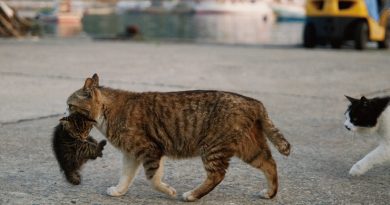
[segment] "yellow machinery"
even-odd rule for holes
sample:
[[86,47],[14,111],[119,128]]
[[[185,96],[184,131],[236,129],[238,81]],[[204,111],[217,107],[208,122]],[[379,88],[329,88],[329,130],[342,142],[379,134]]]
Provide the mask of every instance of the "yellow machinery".
[[380,48],[387,49],[390,44],[390,0],[307,0],[306,7],[306,19],[303,36],[303,45],[307,48],[314,48],[317,44],[324,45],[330,43],[333,48],[340,48],[345,41],[352,40],[355,48],[360,50],[365,49],[367,41],[371,41],[378,42],[378,47]]

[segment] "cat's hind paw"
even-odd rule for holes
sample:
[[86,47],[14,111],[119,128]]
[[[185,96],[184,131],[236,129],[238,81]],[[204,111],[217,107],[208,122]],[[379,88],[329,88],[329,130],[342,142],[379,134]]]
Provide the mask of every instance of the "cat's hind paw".
[[268,192],[268,189],[263,189],[260,193],[260,197],[264,199],[270,199],[271,197]]
[[126,191],[121,192],[117,190],[117,188],[113,186],[114,187],[109,187],[106,192],[109,196],[111,196],[115,197],[124,195],[126,192]]
[[198,200],[195,196],[194,198],[192,191],[187,191],[189,192],[185,192],[182,196],[183,201],[190,202],[192,202]]

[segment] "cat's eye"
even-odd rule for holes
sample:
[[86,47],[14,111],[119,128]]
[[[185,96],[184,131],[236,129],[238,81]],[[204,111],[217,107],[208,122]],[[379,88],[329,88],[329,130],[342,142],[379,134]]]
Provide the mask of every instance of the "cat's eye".
[[92,96],[91,92],[85,92],[84,96],[88,98],[91,98]]

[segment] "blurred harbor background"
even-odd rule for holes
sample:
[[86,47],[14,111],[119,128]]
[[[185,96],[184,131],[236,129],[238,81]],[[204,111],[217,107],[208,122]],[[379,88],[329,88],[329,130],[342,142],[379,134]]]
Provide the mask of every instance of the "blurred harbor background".
[[[388,205],[390,200],[390,165],[377,166],[361,177],[352,177],[347,173],[351,166],[377,146],[377,138],[373,136],[361,136],[344,129],[345,113],[348,103],[343,95],[374,97],[390,94],[390,50],[377,49],[377,42],[370,42],[370,48],[363,51],[348,49],[327,49],[336,46],[327,44],[328,48],[305,49],[302,36],[304,23],[310,19],[310,10],[305,14],[303,0],[173,0],[167,1],[117,0],[0,0],[0,140],[0,205],[31,204],[88,204],[123,205],[157,204],[161,205],[184,204],[178,199],[170,199],[150,187],[150,183],[141,171],[126,195],[121,197],[108,197],[105,190],[116,183],[120,175],[121,163],[121,153],[110,144],[106,146],[103,158],[87,164],[82,171],[83,181],[78,187],[67,184],[52,153],[51,141],[52,131],[67,108],[66,99],[73,92],[81,87],[86,77],[98,72],[103,86],[140,92],[147,91],[172,91],[201,89],[230,91],[261,100],[267,108],[271,117],[292,144],[293,151],[287,159],[273,150],[273,155],[277,161],[280,189],[274,200],[261,200],[258,193],[267,185],[264,176],[238,159],[233,159],[224,181],[202,200],[192,204],[226,205],[243,204],[248,205],[263,204],[267,205],[290,204],[308,205],[317,204],[365,204]],[[176,188],[179,196],[202,182],[205,176],[201,160],[197,158],[188,160],[167,160],[164,180]],[[327,12],[319,2],[329,2],[328,8],[336,8],[338,1],[314,0],[312,6],[314,15]],[[307,32],[311,43],[317,44],[315,32]],[[352,17],[366,15],[369,21],[367,9],[362,12],[353,12]],[[329,24],[336,21],[325,21],[322,28],[329,32]],[[340,1],[340,7],[351,4],[351,0]],[[93,129],[91,135],[103,139],[97,130]],[[334,15],[334,20],[345,14],[341,11]],[[356,43],[349,39],[349,49]],[[386,26],[377,26],[384,33]],[[375,2],[372,0],[361,0],[356,2]],[[360,37],[358,43],[368,39]]]
[[301,44],[302,32],[304,17],[304,0],[55,0],[35,0],[7,0],[3,1],[16,10],[20,16],[37,20],[39,27],[39,36],[44,37],[73,38],[82,37],[90,37],[96,39],[125,39],[137,36],[133,39],[159,41],[185,41],[205,43],[239,44],[248,45]]

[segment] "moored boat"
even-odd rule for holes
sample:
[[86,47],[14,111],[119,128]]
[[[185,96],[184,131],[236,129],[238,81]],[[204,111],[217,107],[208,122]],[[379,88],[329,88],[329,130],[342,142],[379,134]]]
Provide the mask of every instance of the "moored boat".
[[277,18],[277,20],[282,21],[297,21],[304,20],[305,16],[305,7],[304,9],[305,0],[274,0],[269,3]]
[[80,23],[83,16],[82,10],[78,11],[72,9],[71,1],[69,0],[64,0],[56,4],[54,10],[51,11],[46,13],[40,13],[37,15],[37,19],[38,19],[45,22],[62,23]]
[[195,13],[203,14],[214,13],[255,13],[268,15],[272,15],[272,10],[266,2],[261,0],[239,0],[241,1],[235,0],[198,0],[193,3],[193,6]]

